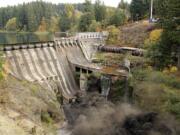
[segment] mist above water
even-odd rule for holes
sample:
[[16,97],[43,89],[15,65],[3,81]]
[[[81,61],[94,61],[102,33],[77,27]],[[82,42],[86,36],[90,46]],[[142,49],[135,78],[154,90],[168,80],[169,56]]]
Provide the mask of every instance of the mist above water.
[[114,104],[110,102],[106,101],[102,97],[95,95],[91,95],[83,99],[78,103],[71,105],[69,112],[72,112],[71,116],[74,115],[74,121],[72,122],[70,130],[72,131],[72,135],[178,135],[180,130],[178,126],[174,121],[174,120],[169,117],[166,117],[166,119],[160,117],[157,113],[153,112],[143,112],[129,104],[124,103],[118,104]]

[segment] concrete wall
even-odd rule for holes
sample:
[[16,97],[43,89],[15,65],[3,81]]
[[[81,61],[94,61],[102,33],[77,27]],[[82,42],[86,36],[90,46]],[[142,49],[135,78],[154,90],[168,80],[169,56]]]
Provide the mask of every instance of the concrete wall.
[[[41,84],[45,87],[49,87],[50,89],[54,89],[55,87],[59,88],[63,96],[68,99],[74,98],[77,92],[80,91],[75,81],[74,72],[75,65],[81,67],[96,68],[90,61],[92,55],[97,49],[97,46],[95,50],[92,42],[79,41],[74,39],[59,39],[54,42],[42,43],[31,44],[31,46],[28,44],[21,45],[11,46],[4,48],[6,54],[6,58],[9,64],[9,68],[8,73],[14,76],[19,79],[33,82],[35,81]],[[97,44],[97,42],[93,42]]]

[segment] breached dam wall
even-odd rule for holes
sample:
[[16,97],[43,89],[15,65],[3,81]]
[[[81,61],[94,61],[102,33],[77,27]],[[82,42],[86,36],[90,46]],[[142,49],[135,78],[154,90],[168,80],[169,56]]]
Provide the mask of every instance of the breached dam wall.
[[45,87],[49,87],[51,89],[55,89],[52,87],[56,87],[59,88],[62,94],[66,99],[70,99],[74,97],[80,90],[75,81],[74,73],[73,64],[78,65],[90,67],[94,67],[92,63],[90,63],[91,55],[96,49],[93,48],[93,45],[91,46],[83,41],[82,42],[77,40],[63,39],[59,39],[61,40],[56,40],[55,42],[43,43],[36,43],[35,48],[28,47],[24,48],[22,47],[18,49],[7,50],[5,51],[6,55],[6,58],[9,64],[9,68],[8,73],[14,76],[19,79],[33,82],[37,82],[41,84],[41,85]]

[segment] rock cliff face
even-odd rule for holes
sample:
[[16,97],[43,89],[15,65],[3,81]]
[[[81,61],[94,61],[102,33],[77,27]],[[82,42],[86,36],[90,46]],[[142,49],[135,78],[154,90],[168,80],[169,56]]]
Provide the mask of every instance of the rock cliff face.
[[39,84],[27,82],[28,81],[21,81],[16,79],[11,76],[7,76],[5,79],[0,82],[0,94],[1,92],[0,99],[0,134],[3,135],[19,135],[38,134],[36,135],[53,134],[54,131],[55,133],[55,123],[61,123],[64,119],[62,110],[60,109],[60,105],[58,101],[57,100],[56,95],[54,91],[49,91],[48,89],[42,88]]

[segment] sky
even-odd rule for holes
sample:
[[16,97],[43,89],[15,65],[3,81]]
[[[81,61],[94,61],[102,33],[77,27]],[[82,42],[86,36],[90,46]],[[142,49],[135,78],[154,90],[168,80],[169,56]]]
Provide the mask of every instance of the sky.
[[[5,7],[9,5],[10,6],[14,5],[21,4],[24,2],[27,3],[25,2],[37,1],[35,0],[0,0],[0,7]],[[55,3],[57,4],[58,3],[82,3],[86,0],[43,0],[43,1]],[[110,6],[117,7],[118,3],[122,0],[102,0],[100,1],[104,1],[105,5]],[[129,2],[132,0],[123,0]],[[93,3],[95,0],[92,0]]]

